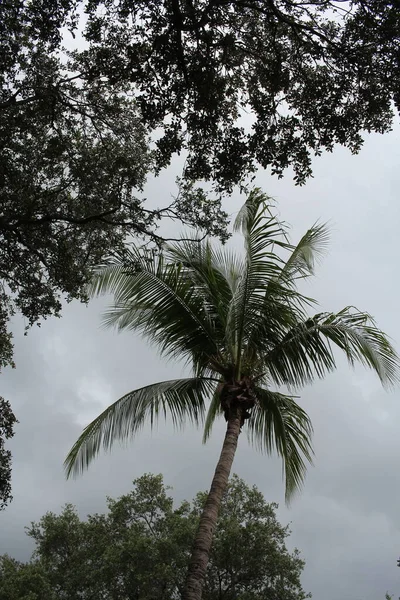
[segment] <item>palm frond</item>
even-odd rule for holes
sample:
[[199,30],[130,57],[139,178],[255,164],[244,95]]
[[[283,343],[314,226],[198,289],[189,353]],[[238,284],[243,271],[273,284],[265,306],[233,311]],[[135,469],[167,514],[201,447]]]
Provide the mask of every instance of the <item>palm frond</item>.
[[385,334],[375,326],[374,321],[368,313],[363,313],[352,307],[347,307],[338,313],[321,313],[299,324],[287,333],[280,343],[265,357],[265,363],[271,377],[276,383],[297,386],[310,382],[315,376],[322,377],[327,373],[332,371],[336,368],[335,356],[332,346],[336,346],[339,350],[343,351],[351,366],[358,362],[374,371],[384,386],[389,386],[398,381],[399,365],[399,357]]
[[168,252],[168,256],[172,262],[176,262],[181,263],[186,275],[203,299],[205,312],[214,323],[215,327],[219,329],[220,335],[223,337],[225,333],[226,317],[229,304],[231,300],[232,294],[230,283],[227,279],[215,256],[215,252],[211,245],[209,240],[188,239],[180,242],[169,247]]
[[209,317],[202,294],[193,286],[182,265],[168,263],[162,255],[154,257],[142,252],[132,251],[131,260],[118,262],[118,260],[99,269],[94,278],[92,285],[92,293],[114,292],[114,303],[104,315],[104,325],[109,326],[116,326],[120,329],[136,330],[150,341],[156,344],[162,354],[174,357],[178,355],[192,362],[207,362],[209,356],[218,353],[218,338],[215,325]]
[[[316,304],[314,300],[299,292],[296,288],[297,280],[313,274],[315,262],[319,259],[326,248],[329,237],[326,225],[317,224],[310,228],[295,247],[290,244],[285,226],[278,221],[262,194],[256,194],[255,198],[249,198],[250,207],[240,215],[239,222],[242,228],[247,227],[245,235],[248,242],[247,253],[247,268],[248,296],[243,303],[244,293],[238,303],[243,319],[242,324],[243,334],[240,339],[242,355],[242,361],[247,361],[258,352],[265,351],[266,347],[271,348],[285,334],[287,330],[306,317],[309,307]],[[265,238],[265,225],[272,227]],[[290,252],[289,258],[284,261],[283,252]],[[280,255],[275,252],[275,245],[280,251]],[[269,246],[273,248],[272,252],[267,251]],[[241,310],[243,306],[247,307],[246,311]],[[260,249],[254,254],[254,248]],[[267,273],[263,271],[267,264]]]
[[214,393],[209,406],[206,417],[204,425],[203,438],[203,444],[205,444],[209,438],[211,434],[213,424],[217,417],[223,414],[223,411],[221,405],[221,400],[219,391],[218,386]]
[[314,268],[317,261],[323,256],[326,251],[330,236],[326,224],[316,224],[309,229],[293,249],[289,257],[282,268],[279,278],[289,285],[293,285],[297,279],[308,277],[314,274]]
[[150,253],[132,246],[125,248],[123,253],[117,253],[107,259],[93,270],[93,275],[86,287],[87,294],[91,297],[99,296],[108,293],[122,295],[124,287],[129,282],[130,278],[142,270],[144,264],[146,263],[146,268],[153,262],[154,256]]
[[221,273],[224,277],[229,285],[231,290],[231,296],[233,295],[237,287],[238,282],[243,271],[244,265],[243,258],[237,253],[225,247],[218,247],[213,249],[213,254],[215,266]]
[[265,362],[265,357],[271,350],[277,346],[286,335],[288,331],[297,326],[299,322],[307,319],[309,307],[317,304],[313,299],[298,292],[294,289],[283,286],[280,281],[271,281],[268,285],[268,294],[259,299],[257,306],[254,310],[252,320],[248,322],[242,345],[242,362],[247,363],[255,360]]
[[274,199],[266,194],[259,188],[254,188],[249,194],[244,204],[238,212],[234,221],[233,228],[235,232],[241,232],[245,238],[249,237],[254,230],[262,221],[264,217],[272,219],[275,222],[277,230],[282,234],[286,241],[287,226],[282,222],[278,221],[276,215],[272,213],[271,209],[275,204]]
[[205,401],[211,394],[215,383],[206,379],[190,378],[185,379],[166,381],[150,385],[128,393],[107,408],[93,421],[88,425],[70,451],[64,463],[67,475],[77,474],[87,468],[103,447],[106,451],[111,448],[115,441],[126,441],[137,433],[148,419],[152,427],[160,415],[166,417],[169,412],[175,427],[182,427],[186,419],[197,426],[204,421]]
[[232,339],[227,333],[230,329],[228,322],[233,297],[237,292],[238,284],[243,274],[244,266],[242,258],[235,253],[220,247],[213,248],[209,240],[197,241],[186,240],[170,247],[168,257],[173,261],[182,263],[186,275],[204,301],[204,308],[209,318],[213,323],[214,333],[220,348],[220,353],[229,354],[229,363],[235,362],[236,358],[233,345],[229,343]]
[[238,283],[231,303],[228,321],[227,334],[232,337],[232,346],[236,347],[237,357],[237,362],[240,368],[243,340],[257,323],[260,305],[268,283],[278,277],[284,264],[283,260],[276,252],[275,247],[289,248],[285,228],[271,211],[271,204],[268,204],[269,198],[256,188],[249,196],[244,206],[239,213],[235,222],[235,230],[241,229],[245,239],[245,261],[242,275]]
[[269,454],[276,451],[283,461],[283,470],[286,486],[286,501],[289,502],[294,493],[302,486],[306,471],[306,462],[312,463],[313,452],[311,442],[313,430],[311,422],[307,414],[295,401],[293,397],[259,387],[254,389],[258,400],[252,411],[251,417],[246,421],[246,425],[249,439],[258,449]]

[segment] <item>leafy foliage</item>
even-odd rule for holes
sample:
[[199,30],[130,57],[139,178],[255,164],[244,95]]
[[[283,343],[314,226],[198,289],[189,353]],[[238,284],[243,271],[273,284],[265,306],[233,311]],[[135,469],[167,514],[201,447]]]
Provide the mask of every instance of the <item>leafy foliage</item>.
[[[68,474],[75,473],[88,466],[102,446],[109,448],[116,439],[129,439],[149,418],[151,426],[159,413],[170,412],[174,423],[180,425],[187,416],[196,425],[205,420],[204,439],[208,437],[214,420],[224,413],[226,419],[239,409],[243,425],[247,423],[250,439],[261,449],[269,453],[274,450],[283,458],[287,499],[302,483],[307,462],[312,458],[311,438],[312,428],[309,418],[292,396],[273,390],[275,386],[300,387],[334,370],[336,366],[334,348],[343,352],[351,366],[358,362],[374,371],[384,385],[390,386],[397,380],[399,360],[389,340],[368,314],[349,307],[333,314],[319,313],[310,318],[309,311],[317,302],[299,292],[298,282],[313,275],[315,264],[326,245],[328,237],[326,226],[315,224],[295,247],[289,242],[287,227],[276,218],[272,202],[257,188],[251,193],[236,220],[235,227],[243,233],[245,249],[244,257],[235,257],[223,248],[214,248],[208,240],[193,239],[172,244],[158,257],[136,249],[131,250],[128,263],[114,257],[98,268],[90,288],[91,294],[114,293],[114,303],[105,316],[105,324],[137,331],[168,357],[184,358],[194,371],[193,379],[158,383],[130,393],[109,407],[86,428],[65,461]],[[207,416],[205,408],[210,397],[211,401]]]
[[173,154],[186,149],[188,156],[186,174],[189,179],[213,179],[219,188],[229,190],[260,165],[281,176],[286,167],[294,168],[296,183],[303,183],[311,175],[311,158],[341,143],[355,153],[360,149],[364,131],[389,131],[393,120],[393,104],[399,109],[399,69],[398,65],[400,13],[398,3],[379,0],[317,0],[306,2],[295,0],[164,0],[160,1],[136,0],[90,0],[87,4],[88,20],[85,35],[90,47],[82,54],[82,63],[93,78],[103,75],[110,81],[131,81],[134,85],[143,120],[151,129],[162,128],[162,134],[157,141],[157,164],[159,169],[168,164]]
[[[275,512],[278,507],[275,503],[267,504],[262,494],[255,486],[249,487],[234,474],[231,480],[222,503],[212,547],[206,583],[203,592],[203,599],[210,600],[219,597],[234,600],[238,598],[246,600],[274,598],[283,598],[288,600],[294,595],[304,599],[308,597],[299,586],[299,576],[304,565],[297,548],[289,555],[285,546],[285,541],[290,533],[289,527],[283,527],[277,522]],[[198,494],[196,506],[199,513],[206,498],[206,494]],[[219,596],[215,593],[221,585],[223,591]]]
[[40,600],[45,598],[49,600],[58,600],[58,597],[54,594],[45,572],[41,565],[35,561],[28,563],[22,563],[6,555],[0,556],[0,600]]
[[[48,513],[37,523],[33,523],[27,532],[36,544],[34,556],[29,563],[21,564],[6,556],[0,557],[0,600],[35,600],[50,599],[115,600],[173,600],[179,598],[184,579],[193,538],[205,494],[198,494],[191,504],[184,502],[175,507],[161,476],[144,475],[135,481],[132,492],[116,500],[108,499],[108,513],[89,515],[86,521],[81,520],[73,506],[67,505],[59,515]],[[261,600],[273,597],[279,600],[304,600],[307,596],[302,589],[300,578],[304,565],[297,550],[291,553],[286,549],[285,541],[290,532],[277,521],[274,504],[267,504],[261,493],[255,487],[251,488],[234,476],[224,497],[219,518],[218,531],[212,553],[204,595],[205,600],[233,599]]]
[[11,452],[5,448],[5,440],[12,438],[14,434],[14,426],[17,421],[15,416],[11,409],[10,403],[0,396],[0,510],[4,509],[7,504],[12,500],[11,491]]
[[[99,81],[90,86],[77,80],[76,65],[72,55],[66,60],[59,56],[61,48],[61,28],[75,30],[74,2],[45,2],[19,3],[1,2],[2,43],[0,66],[0,221],[1,248],[0,255],[0,278],[4,292],[30,323],[51,314],[58,314],[61,307],[59,296],[61,292],[69,298],[85,298],[83,287],[89,276],[89,268],[115,247],[121,250],[126,231],[123,223],[133,216],[140,216],[140,205],[133,192],[143,185],[150,158],[143,129],[139,123],[133,103],[122,96],[123,87],[103,85]],[[138,220],[138,231],[146,225],[142,218]],[[3,297],[2,306],[7,306]]]
[[149,139],[129,82],[112,82],[100,77],[94,79],[82,70],[82,63],[78,50],[66,50],[63,46],[63,35],[67,40],[77,32],[79,3],[74,0],[34,0],[28,3],[5,0],[0,3],[1,44],[0,61],[0,367],[12,362],[12,346],[6,323],[15,310],[21,311],[28,325],[61,311],[61,298],[86,300],[85,288],[92,267],[113,251],[122,253],[127,236],[133,235],[144,241],[162,241],[156,232],[160,219],[169,217],[197,225],[214,234],[224,236],[226,218],[217,200],[208,199],[200,189],[182,183],[178,197],[169,205],[163,198],[158,208],[150,211],[141,195],[147,174],[154,171],[154,154],[149,148]]

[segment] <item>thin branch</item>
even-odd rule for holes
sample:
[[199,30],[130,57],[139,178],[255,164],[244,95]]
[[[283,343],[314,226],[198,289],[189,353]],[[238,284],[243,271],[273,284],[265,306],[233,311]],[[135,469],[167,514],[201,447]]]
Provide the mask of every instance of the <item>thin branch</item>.
[[0,110],[7,108],[11,106],[16,106],[28,104],[34,101],[40,99],[38,98],[42,97],[37,94],[34,95],[23,99],[17,100],[16,97],[17,94],[20,93],[20,89],[19,91],[7,100],[7,101],[0,103]]

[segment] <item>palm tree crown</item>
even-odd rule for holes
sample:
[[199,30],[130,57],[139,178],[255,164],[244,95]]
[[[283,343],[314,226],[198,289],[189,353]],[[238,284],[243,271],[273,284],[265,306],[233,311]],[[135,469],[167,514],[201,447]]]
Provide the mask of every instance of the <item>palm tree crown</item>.
[[156,256],[145,250],[131,249],[128,257],[111,259],[96,271],[91,287],[91,294],[114,293],[115,302],[105,316],[105,324],[137,331],[157,346],[163,355],[185,359],[192,369],[192,377],[153,384],[127,394],[110,406],[85,429],[66,459],[67,474],[75,473],[85,468],[103,447],[108,450],[116,439],[125,439],[136,433],[149,418],[150,424],[160,415],[170,414],[174,423],[180,425],[187,419],[195,424],[204,424],[204,440],[208,438],[214,420],[221,415],[239,414],[251,440],[267,453],[275,449],[283,459],[287,499],[302,482],[306,463],[312,459],[311,435],[312,427],[309,417],[290,394],[275,391],[275,387],[298,388],[335,369],[334,346],[342,350],[352,366],[357,361],[375,371],[384,385],[394,384],[397,376],[398,358],[391,344],[369,315],[349,306],[335,314],[320,312],[311,317],[310,312],[317,302],[299,292],[298,283],[313,274],[315,263],[326,248],[328,237],[326,226],[318,224],[310,228],[295,247],[289,241],[286,228],[273,213],[273,204],[257,188],[249,196],[235,221],[235,230],[243,232],[245,248],[244,256],[238,256],[223,248],[214,248],[208,240],[195,239],[176,243]]

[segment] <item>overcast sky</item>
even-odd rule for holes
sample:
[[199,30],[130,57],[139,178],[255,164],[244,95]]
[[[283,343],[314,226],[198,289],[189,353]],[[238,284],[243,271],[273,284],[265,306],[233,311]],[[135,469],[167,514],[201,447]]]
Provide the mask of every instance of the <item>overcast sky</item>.
[[[65,502],[74,502],[82,516],[105,508],[105,495],[118,496],[129,491],[132,480],[145,472],[162,473],[176,500],[189,499],[199,490],[208,488],[222,440],[224,422],[215,428],[209,445],[201,446],[201,432],[189,428],[179,434],[163,423],[152,434],[146,429],[127,449],[116,448],[111,454],[101,458],[78,480],[65,482],[62,462],[83,427],[107,405],[131,389],[183,373],[179,365],[164,363],[138,336],[100,329],[100,317],[106,301],[93,301],[88,308],[74,302],[65,308],[62,319],[51,319],[24,337],[22,320],[14,319],[16,370],[6,370],[1,379],[1,394],[11,401],[20,423],[10,446],[13,453],[13,503],[0,516],[0,551],[20,559],[28,559],[33,548],[23,528],[48,510],[59,511]],[[352,371],[340,359],[338,372],[302,391],[302,404],[310,413],[315,429],[315,466],[310,468],[303,492],[295,498],[289,509],[284,506],[280,461],[260,455],[248,446],[245,436],[241,436],[234,472],[251,484],[256,484],[268,500],[280,502],[279,517],[282,523],[291,522],[290,546],[298,546],[306,563],[302,585],[318,600],[383,600],[386,591],[400,596],[400,572],[395,563],[400,551],[400,389],[388,394],[382,390],[376,378],[362,370]],[[319,299],[323,310],[338,310],[350,304],[369,311],[400,348],[399,297],[400,151],[399,128],[392,135],[370,137],[360,155],[355,158],[342,148],[315,161],[314,177],[304,188],[296,188],[288,176],[281,182],[261,172],[256,183],[278,200],[281,218],[291,223],[294,242],[318,219],[332,221],[332,240],[329,253],[309,286],[309,294]],[[174,169],[149,185],[146,194],[156,204],[165,205],[174,189]],[[225,204],[229,213],[236,212],[244,198],[234,197]]]

